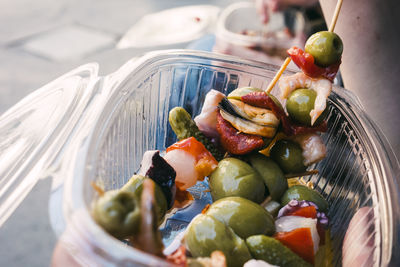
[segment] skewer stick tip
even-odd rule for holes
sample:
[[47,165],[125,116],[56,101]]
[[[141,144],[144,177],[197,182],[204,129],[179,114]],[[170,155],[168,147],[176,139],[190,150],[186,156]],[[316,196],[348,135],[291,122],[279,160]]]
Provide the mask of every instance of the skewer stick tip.
[[[287,57],[283,64],[269,85],[265,92],[270,93],[277,82],[286,68],[289,64],[291,60],[291,58],[289,57]],[[338,0],[335,10],[329,29],[330,32],[333,32],[336,25],[336,24],[340,11],[343,1],[344,0]]]
[[268,93],[270,93],[277,82],[283,73],[290,62],[291,62],[291,58],[289,57],[288,56],[279,70],[275,75],[275,76],[271,82],[270,83],[268,87],[265,91]]
[[338,0],[337,4],[336,5],[335,11],[333,16],[331,22],[329,29],[330,32],[333,32],[336,25],[341,8],[343,1],[344,0]]

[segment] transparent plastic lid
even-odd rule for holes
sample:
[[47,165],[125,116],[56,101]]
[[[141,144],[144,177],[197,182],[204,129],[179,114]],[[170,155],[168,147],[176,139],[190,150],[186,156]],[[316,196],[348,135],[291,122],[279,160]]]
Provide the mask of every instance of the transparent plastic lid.
[[0,226],[4,223],[34,186],[39,179],[47,177],[50,173],[49,166],[57,159],[82,112],[90,89],[97,80],[98,64],[87,64],[68,73],[39,89],[25,98],[0,117]]

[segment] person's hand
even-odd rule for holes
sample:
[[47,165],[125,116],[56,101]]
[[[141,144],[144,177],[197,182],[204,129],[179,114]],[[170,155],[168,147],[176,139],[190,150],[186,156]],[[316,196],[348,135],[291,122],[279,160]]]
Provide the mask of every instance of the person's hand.
[[[256,8],[262,23],[267,23],[269,20],[269,13],[270,11],[274,12],[278,11],[278,6],[280,5],[277,3],[281,1],[279,0],[255,0]],[[284,0],[280,0],[282,1]]]
[[269,20],[269,16],[270,12],[275,12],[283,10],[291,6],[309,6],[314,4],[318,2],[318,0],[255,0],[256,8],[262,22],[263,23],[267,23]]

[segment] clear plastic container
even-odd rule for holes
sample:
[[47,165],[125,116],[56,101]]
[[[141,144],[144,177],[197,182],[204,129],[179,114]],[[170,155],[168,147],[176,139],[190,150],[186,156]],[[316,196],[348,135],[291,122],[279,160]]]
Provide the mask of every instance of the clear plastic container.
[[[175,106],[183,106],[194,115],[198,114],[205,96],[211,88],[227,93],[240,86],[253,86],[265,89],[277,70],[276,66],[241,60],[237,58],[193,51],[175,50],[151,53],[135,61],[130,61],[113,74],[99,78],[97,64],[89,64],[69,73],[39,90],[18,104],[0,118],[0,152],[0,157],[7,160],[0,161],[0,184],[9,190],[0,191],[0,223],[4,221],[28,192],[38,178],[49,176],[53,177],[50,211],[53,226],[63,244],[82,265],[93,266],[113,265],[118,266],[163,266],[168,264],[156,257],[137,250],[110,236],[96,224],[91,216],[91,204],[96,195],[90,182],[102,183],[106,189],[119,188],[137,171],[144,152],[151,149],[163,150],[175,141],[175,136],[168,124],[168,111]],[[335,266],[341,266],[341,247],[347,227],[352,216],[360,207],[369,206],[373,208],[375,233],[374,243],[373,266],[400,265],[399,256],[396,250],[399,246],[399,164],[385,138],[364,112],[358,100],[351,92],[336,86],[330,97],[329,131],[323,135],[327,148],[327,157],[315,166],[320,173],[309,178],[330,203],[331,231]],[[178,231],[191,219],[181,215],[171,227],[170,231]],[[195,194],[197,204],[204,196]]]

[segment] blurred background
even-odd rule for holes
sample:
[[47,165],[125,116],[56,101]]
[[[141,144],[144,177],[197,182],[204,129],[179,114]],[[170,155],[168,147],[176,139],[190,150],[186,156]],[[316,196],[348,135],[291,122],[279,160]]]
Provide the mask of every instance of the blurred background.
[[[215,5],[219,7],[223,7],[235,2],[234,0],[200,0],[98,0],[94,1],[86,0],[0,0],[0,115],[25,96],[68,71],[88,62],[98,62],[100,66],[100,74],[104,75],[114,71],[129,59],[139,56],[150,50],[172,48],[185,48],[189,43],[185,43],[155,47],[129,48],[120,50],[115,48],[118,42],[127,30],[142,17],[147,14],[185,5]],[[56,243],[56,237],[52,230],[49,222],[48,207],[48,201],[51,185],[51,180],[47,179],[39,182],[25,200],[4,225],[0,229],[0,240],[2,248],[0,252],[0,266],[49,266],[53,248]]]
[[[327,28],[318,6],[307,8],[298,8],[279,15],[272,19],[268,27],[262,26],[256,15],[247,14],[251,19],[239,19],[233,11],[227,12],[224,8],[241,0],[91,0],[0,0],[0,115],[28,94],[67,72],[85,63],[98,62],[100,66],[100,75],[106,75],[116,70],[125,62],[153,50],[164,49],[187,48],[220,52],[277,64],[281,63],[283,58],[282,51],[292,45],[302,46],[309,34]],[[48,202],[52,180],[46,179],[39,182],[10,218],[0,229],[0,238],[2,246],[0,253],[0,266],[46,266],[50,264],[53,248],[57,241],[49,223]],[[212,5],[171,12],[148,15],[156,12],[191,5]],[[225,16],[226,26],[230,28],[231,32],[219,29],[218,18]],[[399,143],[391,141],[397,154]]]

